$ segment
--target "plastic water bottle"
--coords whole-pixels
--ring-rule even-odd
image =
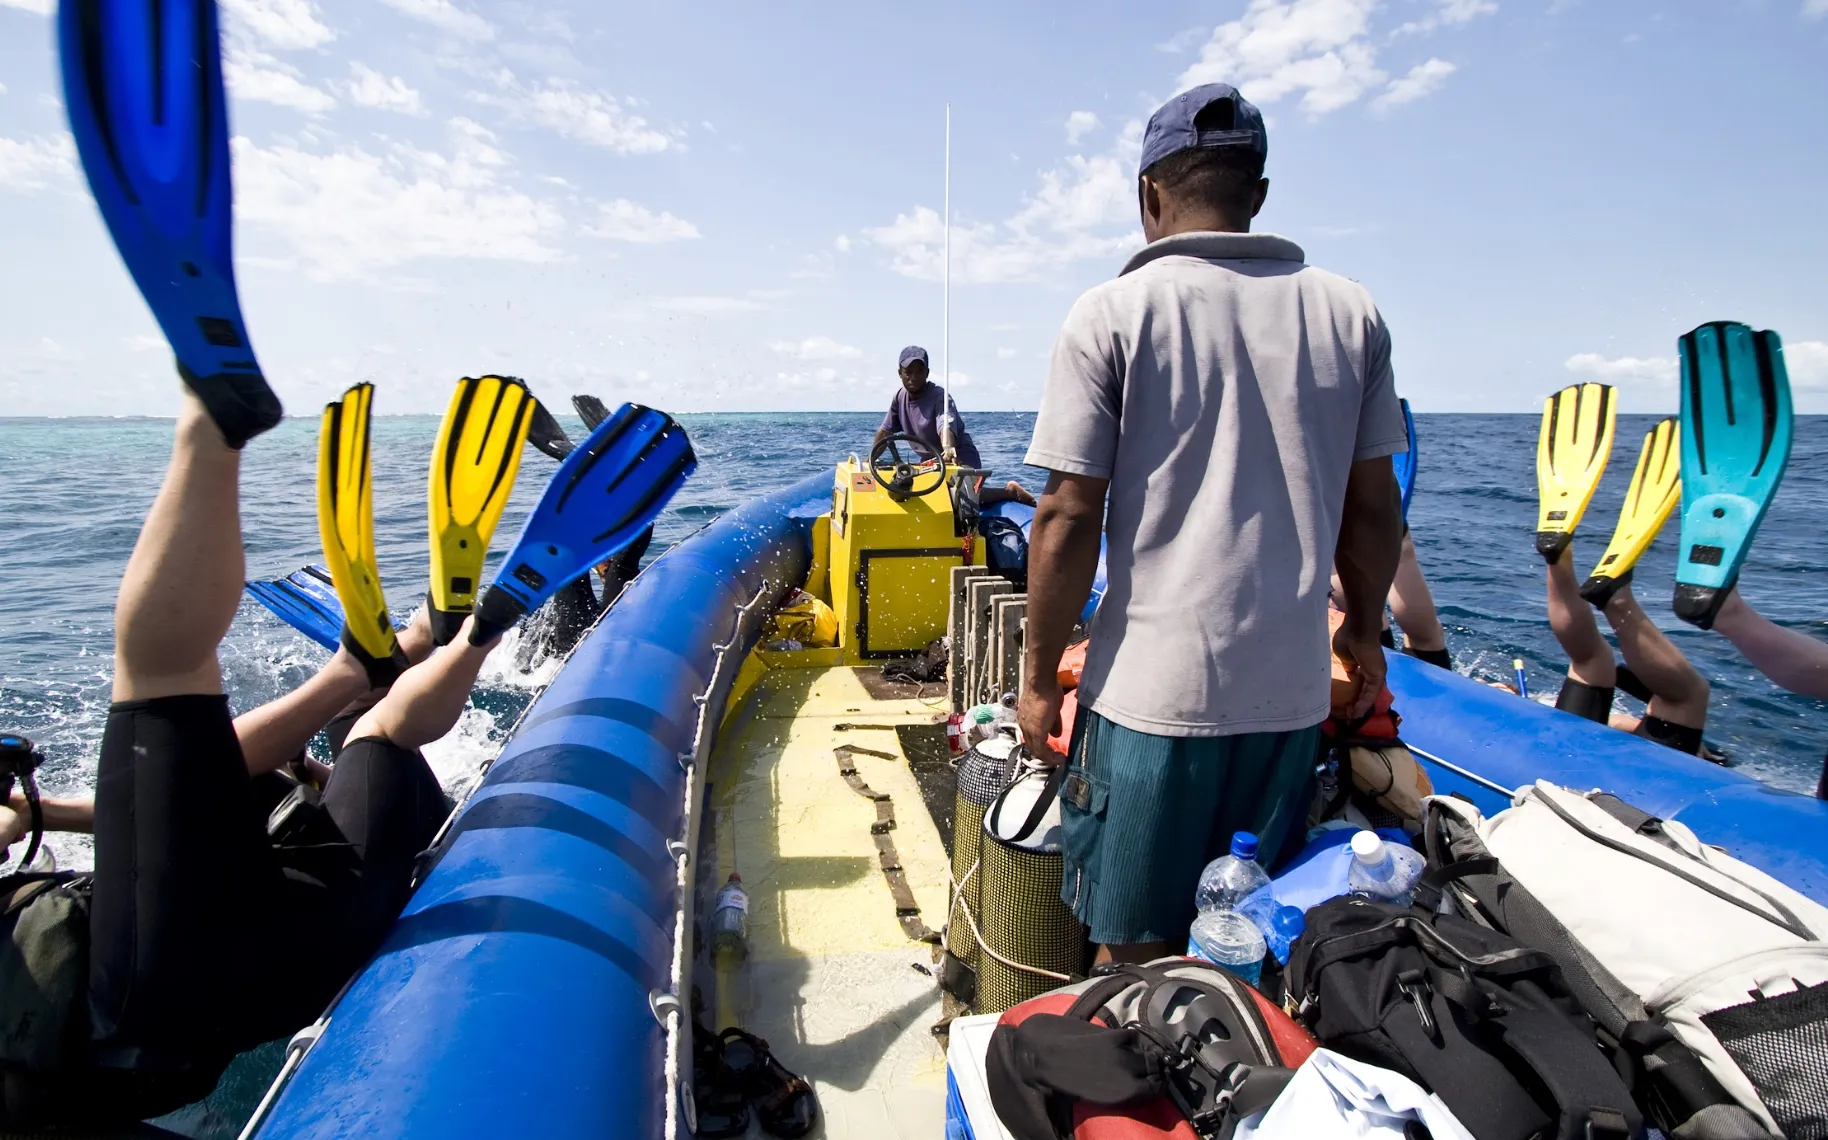
[[[733,871],[716,896],[710,927],[710,952],[713,963],[718,969],[739,966],[746,960],[748,950],[746,936],[748,905],[748,896],[742,885],[740,874]]]
[[[994,732],[1001,706],[989,704],[980,704],[969,709],[965,715],[967,747],[991,737]]]
[[[1271,883],[1268,875],[1256,861],[1259,844],[1258,836],[1241,831],[1233,834],[1229,854],[1211,862],[1202,873],[1196,893],[1196,909],[1202,913],[1211,910],[1240,910],[1244,902],[1259,891],[1267,889]]]
[[[1263,935],[1250,919],[1233,910],[1208,910],[1199,914],[1192,924],[1188,954],[1219,965],[1254,987],[1259,982],[1266,945]]]
[[[1351,842],[1353,860],[1348,872],[1348,888],[1351,893],[1377,901],[1406,906],[1412,903],[1413,889],[1424,871],[1424,858],[1411,848],[1386,844],[1383,838],[1373,831],[1361,830],[1355,834]]]
[[[1269,953],[1273,955],[1280,966],[1287,967],[1293,944],[1305,932],[1305,919],[1302,910],[1293,906],[1279,906],[1275,909],[1271,922],[1271,929],[1264,933]]]
[[[749,900],[739,873],[733,872],[717,894],[709,926],[709,952],[716,982],[714,1015],[719,1028],[741,1025],[748,1006],[747,972],[743,969],[748,951],[746,933]]]

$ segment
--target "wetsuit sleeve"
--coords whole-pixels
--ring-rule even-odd
[[[1026,463],[1055,471],[1108,479],[1112,473],[1121,417],[1121,377],[1102,307],[1089,293],[1075,304],[1057,338]]]
[[[1361,402],[1354,457],[1355,462],[1383,457],[1407,451],[1407,434],[1395,386],[1391,361],[1391,341],[1389,331],[1380,314],[1374,307],[1367,318],[1366,364],[1365,385]]]

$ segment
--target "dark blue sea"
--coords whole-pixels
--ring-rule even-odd
[[[56,794],[88,789],[108,699],[111,664],[111,615],[117,581],[168,456],[169,421],[104,419],[0,420],[0,727],[22,731],[41,743],[49,760],[43,783]],[[1420,476],[1410,520],[1460,671],[1485,679],[1509,678],[1512,657],[1525,659],[1533,692],[1553,694],[1564,666],[1545,620],[1542,561],[1533,551],[1535,416],[1418,416]],[[1812,790],[1828,740],[1828,706],[1774,689],[1718,637],[1687,627],[1667,611],[1677,533],[1674,520],[1636,572],[1637,591],[1651,613],[1715,686],[1707,738],[1746,771],[1787,789]],[[701,459],[699,472],[660,522],[652,556],[754,495],[786,485],[867,447],[878,418],[872,414],[684,415]],[[1775,621],[1828,637],[1828,419],[1800,418],[1788,476],[1742,575],[1742,593]],[[253,443],[246,453],[243,506],[249,576],[272,578],[320,558],[314,503],[316,419],[298,418]],[[436,417],[378,418],[374,428],[376,519],[384,584],[400,616],[416,605],[426,586],[425,477]],[[461,788],[557,665],[549,662],[521,673],[511,646],[497,653],[460,728],[429,752],[447,786]],[[223,650],[223,666],[237,711],[268,700],[306,677],[324,659],[321,651],[251,603],[245,604]],[[1650,417],[1622,417],[1610,470],[1576,544],[1582,574],[1603,550]],[[1039,490],[1043,473],[1019,466],[1034,419],[1029,413],[978,413],[968,418],[986,462]],[[505,548],[540,489],[547,460],[530,450],[495,546]],[[88,859],[83,842],[65,838],[56,851],[66,865]]]

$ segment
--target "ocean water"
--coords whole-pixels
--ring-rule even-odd
[[[42,783],[53,795],[87,791],[108,702],[112,643],[111,614],[118,579],[169,454],[169,421],[104,419],[0,420],[0,726],[32,736],[48,756]],[[1488,679],[1509,678],[1512,657],[1525,659],[1533,692],[1553,694],[1565,665],[1545,621],[1542,565],[1534,550],[1534,416],[1418,416],[1420,476],[1410,522],[1461,672]],[[1812,790],[1828,738],[1828,706],[1777,690],[1737,657],[1725,640],[1683,625],[1667,610],[1676,539],[1673,522],[1640,566],[1635,583],[1648,610],[1715,686],[1707,738],[1747,771],[1784,788]],[[660,520],[651,557],[752,496],[787,485],[869,445],[877,415],[795,414],[682,416],[700,455],[699,473]],[[1742,576],[1742,592],[1768,616],[1794,628],[1828,636],[1828,419],[1800,418],[1789,474]],[[243,470],[243,517],[249,577],[274,577],[320,558],[314,502],[317,422],[299,417],[250,445]],[[404,617],[426,587],[425,473],[437,420],[429,417],[378,417],[374,427],[376,526],[382,575],[393,608]],[[428,753],[448,788],[461,791],[558,664],[547,661],[521,673],[511,644],[494,655],[462,724]],[[245,603],[221,652],[235,710],[249,709],[299,683],[325,658],[323,652],[251,603]],[[1623,417],[1609,475],[1590,509],[1576,552],[1582,572],[1602,552],[1650,417]],[[1039,489],[1045,473],[1019,465],[1035,418],[1029,413],[978,413],[967,417],[986,463]],[[505,548],[540,489],[550,461],[530,450],[495,545]],[[85,863],[89,853],[81,837],[60,837],[54,849],[65,866]]]

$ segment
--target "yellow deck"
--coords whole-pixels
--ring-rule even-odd
[[[947,904],[948,858],[894,730],[896,725],[931,723],[943,709],[944,686],[923,701],[871,699],[850,667],[804,667],[767,669],[728,717],[709,770],[716,884],[738,869],[750,894],[748,992],[744,1026],[768,1040],[781,1062],[814,1083],[825,1116],[817,1137],[928,1140],[944,1135],[944,1056],[930,1029],[940,1019],[940,994],[931,975],[931,948],[908,937],[899,922],[870,831],[878,810],[844,781],[833,749],[851,744],[857,770],[870,788],[893,798],[897,826],[893,833],[902,864],[927,926],[940,927]]]

